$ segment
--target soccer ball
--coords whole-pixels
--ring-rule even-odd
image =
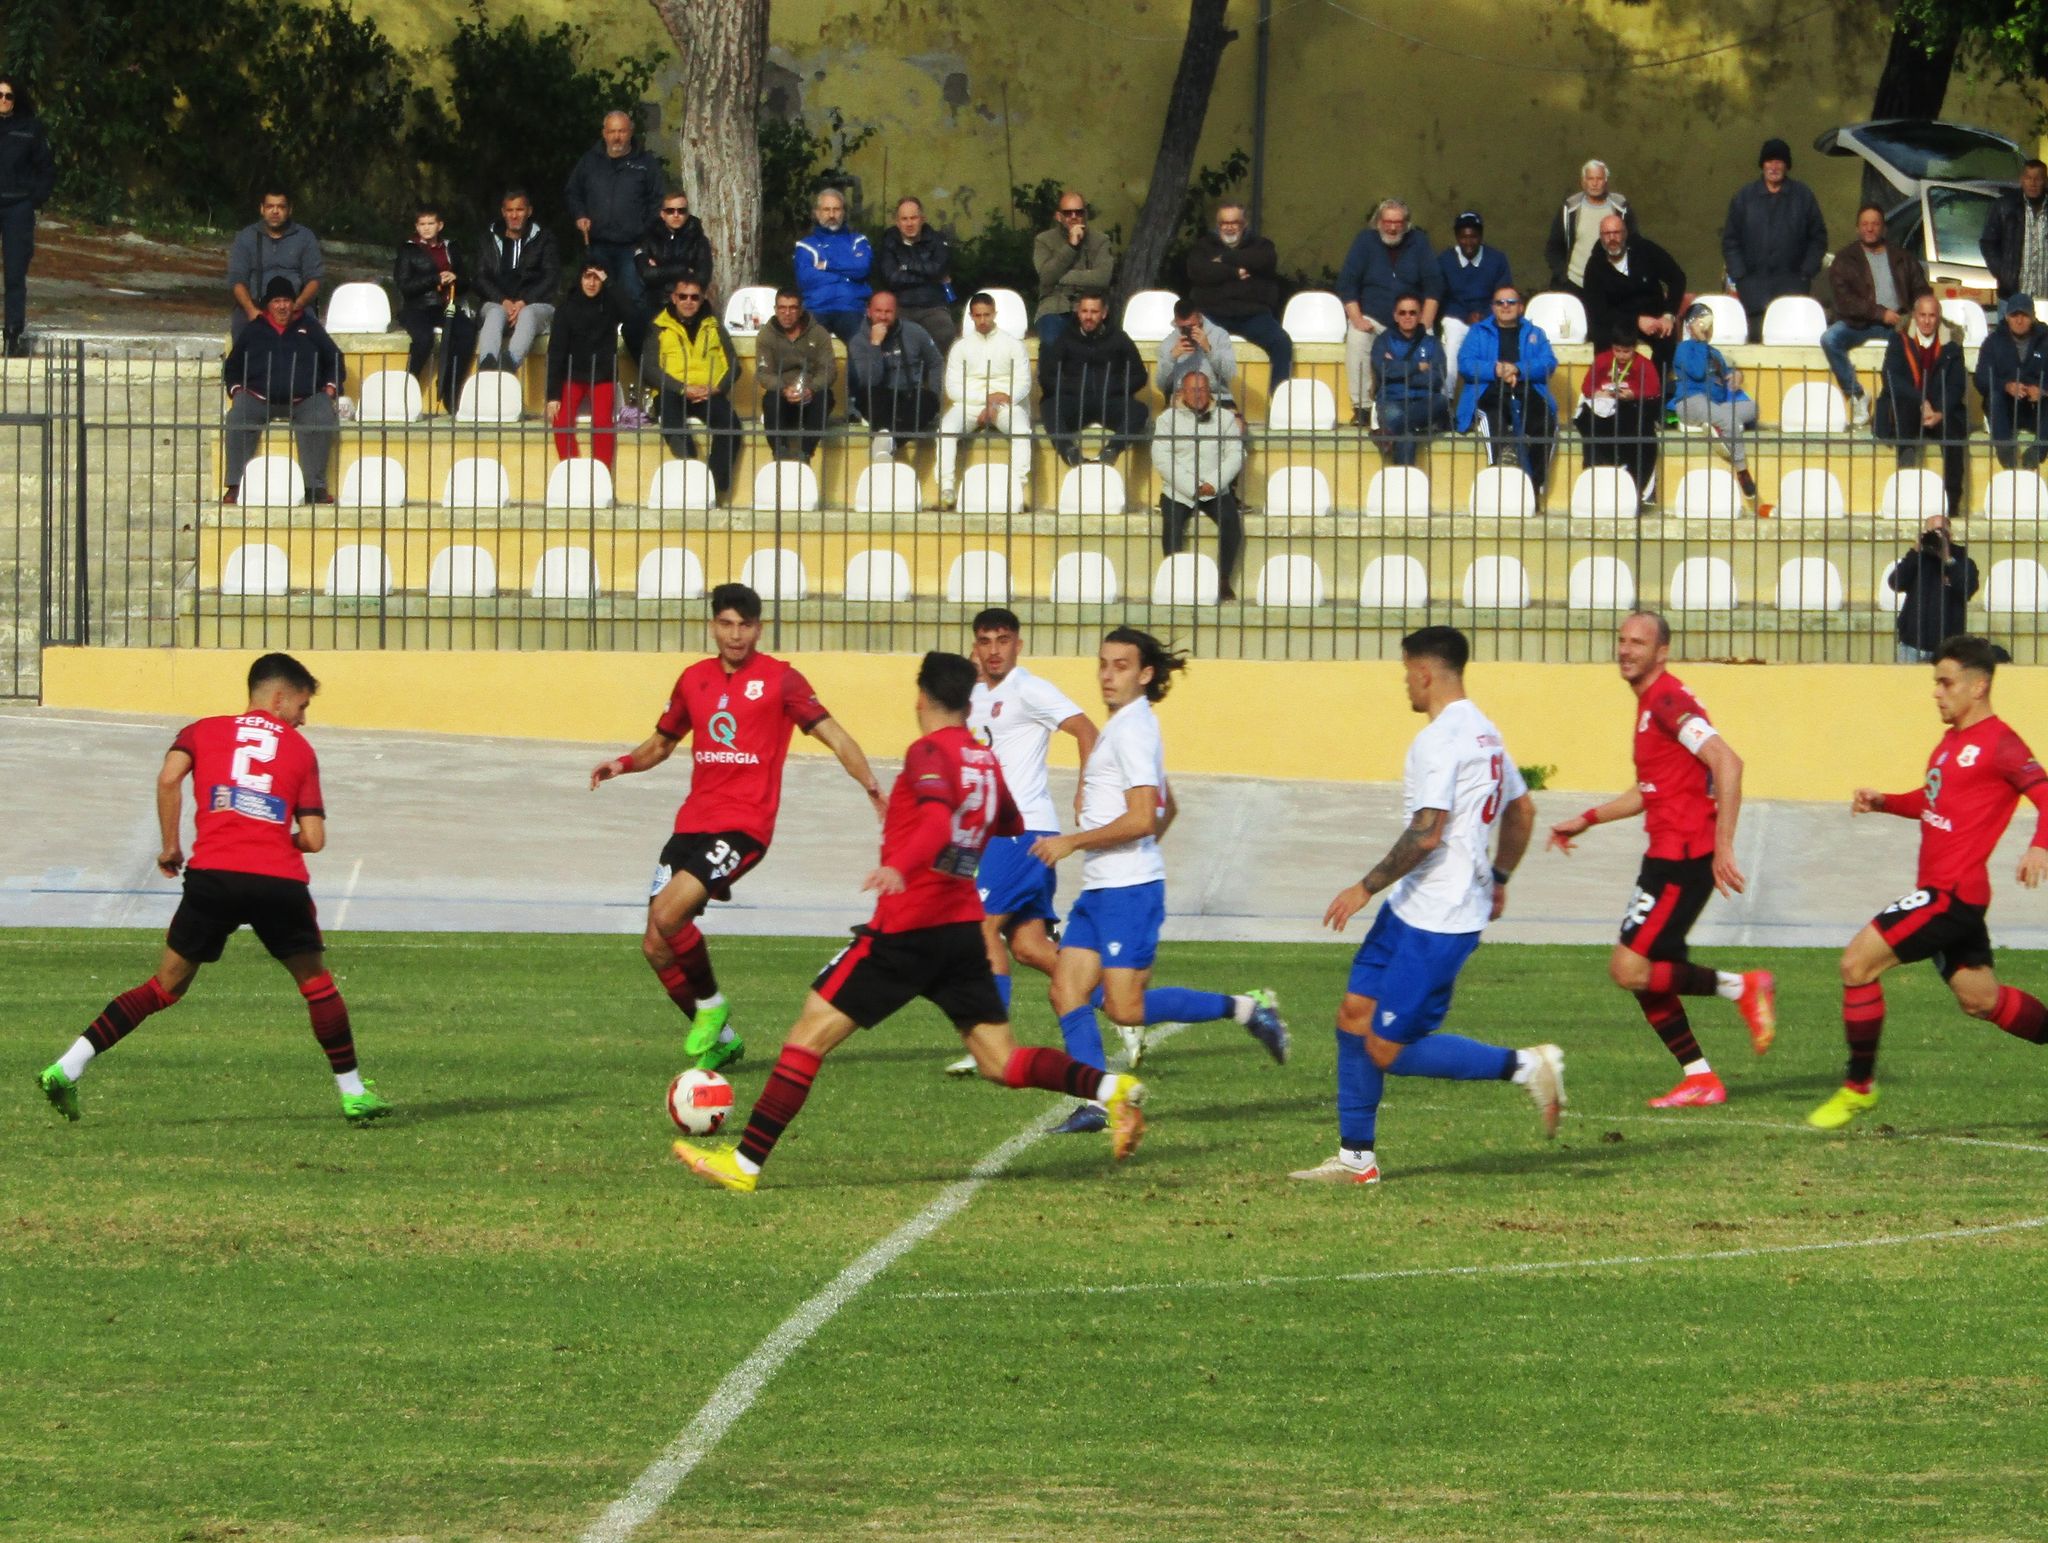
[[[689,1069],[672,1079],[667,1092],[667,1109],[674,1123],[687,1134],[701,1137],[717,1133],[734,1107],[733,1089],[724,1077],[713,1071]]]

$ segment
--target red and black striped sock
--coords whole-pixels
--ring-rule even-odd
[[[672,1001],[686,1017],[694,1018],[698,1004],[697,995],[690,985],[686,974],[679,962],[672,962],[666,966],[656,968],[657,977]]]
[[[1651,1026],[1682,1067],[1691,1062],[1702,1058],[1702,1051],[1690,1027],[1688,1017],[1678,997],[1670,993],[1652,990],[1635,992],[1638,1003]]]
[[[1652,994],[1684,996],[1715,996],[1718,990],[1718,976],[1716,970],[1687,962],[1653,961],[1650,966],[1648,990]]]
[[[1004,1069],[1004,1084],[1011,1089],[1032,1088],[1065,1093],[1090,1101],[1098,1098],[1106,1073],[1078,1061],[1059,1049],[1047,1047],[1019,1047],[1011,1055]]]
[[[801,1110],[819,1070],[822,1057],[808,1050],[785,1044],[767,1081],[752,1110],[738,1146],[739,1153],[758,1166],[764,1164],[787,1126]]]
[[[1845,1081],[1866,1091],[1874,1076],[1874,1069],[1885,1018],[1885,1001],[1881,984],[1874,982],[1858,986],[1845,986],[1843,994],[1843,1017],[1849,1054]]]
[[[2009,1034],[2035,1044],[2048,1043],[2048,1008],[2037,998],[2009,986],[2001,986],[1991,1017],[1992,1022]]]
[[[111,1000],[86,1030],[84,1036],[97,1053],[102,1053],[128,1035],[147,1017],[174,1004],[177,999],[166,992],[153,975],[140,985]]]
[[[300,990],[307,1003],[313,1033],[327,1057],[332,1071],[338,1075],[356,1071],[358,1065],[346,1006],[330,973],[323,973],[300,984]]]
[[[691,922],[686,922],[681,929],[666,939],[695,998],[708,998],[718,994],[718,986],[708,953],[708,946],[700,930]]]

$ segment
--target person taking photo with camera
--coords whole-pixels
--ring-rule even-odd
[[[1952,542],[1949,518],[1944,514],[1929,515],[1916,545],[1903,554],[1887,577],[1888,586],[1904,598],[1897,618],[1897,661],[1903,663],[1930,663],[1945,640],[1966,632],[1966,607],[1980,584],[1978,567],[1963,546]]]

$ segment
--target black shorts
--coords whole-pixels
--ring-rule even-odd
[[[729,832],[683,832],[674,834],[664,846],[650,882],[649,899],[657,895],[677,871],[686,872],[698,879],[713,900],[730,901],[733,883],[763,859],[768,847],[748,834]]]
[[[1689,958],[1688,934],[1715,891],[1711,856],[1684,859],[1645,858],[1620,929],[1619,942],[1630,951],[1651,961],[1684,962]]]
[[[324,942],[308,885],[296,880],[220,870],[189,870],[185,873],[183,896],[166,934],[167,947],[194,963],[218,962],[229,939],[240,926],[248,925],[271,955],[279,960],[323,950]]]
[[[1902,964],[1932,959],[1944,981],[1963,968],[1990,967],[1994,957],[1983,908],[1959,901],[1951,890],[1917,889],[1897,899],[1872,919],[1872,923]]]
[[[875,933],[865,926],[854,928],[854,941],[833,958],[812,984],[816,992],[863,1028],[875,1026],[920,996],[931,1002],[963,1033],[979,1024],[1007,1023],[1009,1015],[996,987],[979,923],[958,922],[897,933]]]

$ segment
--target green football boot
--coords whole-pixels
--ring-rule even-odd
[[[731,1039],[714,1044],[696,1058],[695,1065],[696,1069],[707,1071],[717,1071],[742,1059],[745,1052],[744,1041],[735,1034]]]
[[[691,1020],[684,1047],[687,1055],[701,1057],[716,1046],[721,1032],[727,1025],[730,1015],[730,1004],[722,1001],[715,1006],[701,1006]]]
[[[394,1106],[376,1091],[375,1084],[366,1078],[363,1085],[365,1090],[360,1094],[341,1094],[342,1111],[346,1120],[353,1125],[363,1125],[386,1117],[393,1112]]]
[[[54,1063],[39,1074],[39,1086],[52,1107],[69,1121],[76,1122],[82,1117],[76,1082],[66,1075],[59,1064]]]

